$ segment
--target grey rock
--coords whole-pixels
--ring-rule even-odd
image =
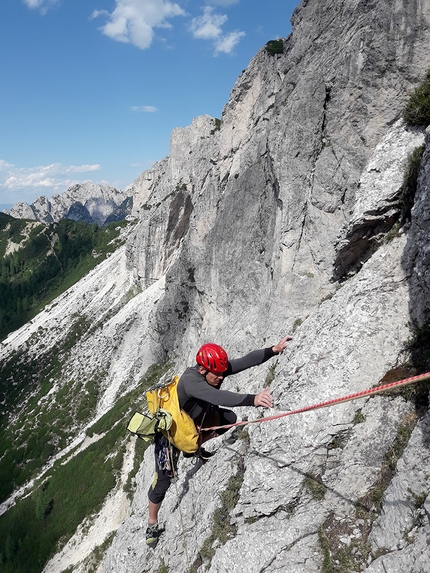
[[[349,220],[342,229],[336,246],[335,275],[339,278],[354,269],[357,270],[372,254],[386,234],[398,220],[400,216],[405,166],[408,157],[414,149],[424,144],[424,135],[421,130],[408,130],[400,119],[387,133],[375,149],[360,179],[356,194],[356,200],[353,212]]]
[[[429,450],[430,438],[430,415],[428,414],[419,422],[413,433],[402,458],[397,465],[397,471],[385,494],[383,511],[375,523],[369,538],[374,554],[386,551],[390,555],[381,557],[375,561],[369,571],[382,571],[384,566],[391,571],[400,571],[416,551],[415,545],[422,548],[417,554],[423,558],[425,553],[429,556],[428,545],[430,538],[430,519],[429,508],[430,476],[429,472],[430,454]],[[424,560],[419,558],[410,571],[424,571]],[[425,547],[428,552],[423,551]]]
[[[319,11],[315,2],[306,2],[295,14],[293,35],[285,41],[285,54],[271,58],[262,50],[239,79],[222,114],[220,129],[211,134],[209,117],[173,134],[171,156],[141,182],[146,207],[128,250],[129,263],[143,288],[166,273],[166,295],[157,308],[155,321],[162,346],[177,349],[183,363],[200,340],[214,337],[237,353],[246,335],[250,346],[259,337],[254,325],[265,325],[264,316],[271,316],[270,327],[262,330],[266,338],[300,321],[289,355],[278,360],[277,375],[272,386],[278,409],[297,407],[368,388],[403,360],[408,337],[410,272],[402,257],[409,238],[402,234],[387,245],[380,240],[394,222],[404,163],[409,151],[423,142],[423,133],[407,131],[398,119],[406,92],[420,76],[418,54],[423,57],[424,43],[415,36],[414,49],[395,41],[389,30],[393,26],[412,37],[415,24],[427,30],[423,17],[399,4],[392,12],[384,4],[368,6],[354,1],[338,11]],[[365,423],[354,424],[356,402],[265,426],[252,426],[240,499],[231,515],[238,532],[223,546],[216,545],[209,571],[320,571],[323,555],[319,531],[339,523],[338,544],[353,547],[364,568],[369,556],[353,544],[358,532],[368,533],[370,518],[358,525],[354,507],[375,487],[387,451],[395,439],[398,426],[413,407],[399,399],[374,398],[360,406]],[[222,490],[226,470],[221,462],[230,455],[230,446],[222,444],[208,482],[205,468],[193,474],[176,508],[170,491],[162,510],[166,526],[164,542],[148,559],[144,571],[154,570],[167,549],[169,566],[185,572],[198,556],[198,551],[211,529],[208,496],[201,498],[209,483]],[[372,216],[380,248],[360,264],[361,270],[335,293],[331,279],[334,262],[349,267],[342,255],[356,248],[357,233],[364,235]],[[260,367],[255,373],[243,376],[231,386],[256,391],[267,367]],[[176,220],[164,199],[176,184],[179,205],[185,205],[185,193],[190,205],[189,218],[180,206]],[[326,488],[323,501],[314,500],[308,481],[318,477]],[[124,525],[106,560],[132,538]],[[180,240],[172,244],[168,221]],[[255,297],[260,301],[250,312],[244,311]],[[163,248],[155,254],[150,244],[161,244]],[[204,128],[201,145],[195,132]],[[192,167],[186,161],[191,154],[195,160]],[[331,447],[339,440],[344,447]],[[244,244],[237,237],[249,237]]]
[[[87,183],[74,185],[60,195],[54,195],[49,199],[44,196],[40,196],[30,205],[21,202],[14,205],[11,209],[3,211],[16,218],[26,218],[47,223],[57,222],[61,219],[66,218],[102,225],[107,222],[124,219],[131,213],[132,205],[130,201],[131,195],[127,192],[105,185],[99,185],[87,182]]]
[[[282,356],[224,382],[227,389],[255,394],[272,374],[270,389],[275,399],[275,410],[238,409],[239,418],[249,418],[247,433],[232,431],[210,444],[217,454],[205,465],[181,458],[177,482],[172,485],[161,508],[160,521],[165,530],[155,551],[146,548],[147,490],[153,477],[153,453],[148,450],[136,477],[136,488],[130,513],[119,528],[99,568],[99,573],[139,573],[159,571],[163,563],[172,571],[320,572],[326,559],[334,566],[345,555],[360,571],[424,571],[430,559],[428,540],[428,416],[419,422],[414,404],[400,395],[356,396],[398,372],[408,372],[413,327],[427,325],[430,311],[428,201],[430,160],[427,137],[411,220],[389,242],[382,238],[395,218],[404,162],[410,149],[423,141],[423,133],[406,129],[399,120],[404,103],[429,66],[430,1],[365,2],[358,0],[322,2],[307,0],[295,12],[293,33],[284,42],[284,52],[271,57],[263,47],[239,78],[219,122],[208,116],[196,118],[188,128],[173,130],[170,155],[132,183],[133,214],[140,219],[123,248],[0,346],[2,358],[23,347],[34,358],[71,328],[70,319],[79,311],[93,327],[64,358],[62,378],[54,381],[52,393],[70,376],[87,376],[105,365],[96,417],[109,410],[119,396],[136,386],[149,365],[169,360],[175,373],[194,362],[196,350],[202,341],[217,340],[234,357],[273,343],[294,330],[294,339]],[[226,539],[215,536],[214,520],[232,476],[238,478],[237,500],[223,518]],[[408,445],[388,473],[387,456],[395,447],[399,429],[412,419],[418,422]],[[257,422],[262,413],[286,415],[266,423]],[[329,407],[319,406],[339,397],[355,398]],[[85,428],[76,429],[72,439],[84,441]],[[43,326],[44,341],[30,338]],[[291,415],[291,411],[311,406],[312,410]],[[335,282],[334,271],[343,277]]]
[[[430,303],[427,294],[430,283],[430,273],[428,264],[429,252],[428,240],[430,229],[430,213],[428,199],[430,161],[429,150],[429,132],[427,128],[426,139],[426,147],[423,155],[414,206],[412,210],[412,220],[407,243],[403,259],[403,264],[410,274],[410,312],[412,320],[420,327],[427,319],[430,309]]]

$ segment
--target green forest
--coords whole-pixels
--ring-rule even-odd
[[[120,228],[126,225],[125,221],[111,223],[105,227],[64,219],[57,223],[47,224],[13,218],[0,212],[0,340],[4,339],[7,334],[23,325],[39,312],[41,308],[81,278],[118,247]]]
[[[55,415],[62,419],[65,433],[69,432],[74,420],[66,420],[70,405],[76,398],[67,386],[55,396],[55,406],[48,412],[40,412],[39,419],[44,418],[38,427],[37,436],[32,437],[31,423],[18,437],[19,444],[8,444],[10,429],[8,424],[0,434],[0,483],[6,485],[0,499],[5,500],[16,485],[21,485],[31,478],[36,478],[33,489],[0,517],[0,570],[4,573],[40,573],[49,558],[61,548],[73,534],[80,523],[85,519],[95,515],[100,508],[109,492],[118,484],[128,437],[126,425],[133,411],[144,408],[145,391],[157,381],[169,368],[170,364],[154,364],[144,375],[136,388],[118,399],[113,408],[87,429],[87,436],[99,435],[99,439],[84,450],[71,457],[66,464],[58,459],[51,468],[38,479],[38,474],[51,456],[56,453],[54,448],[49,452],[46,448],[55,437],[51,434],[60,432],[61,426]],[[134,490],[133,479],[141,463],[147,444],[142,440],[137,440],[133,467],[123,488],[132,497]],[[65,446],[60,435],[58,450]],[[6,460],[9,451],[14,461]]]

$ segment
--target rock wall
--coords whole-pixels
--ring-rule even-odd
[[[428,150],[424,155],[412,220],[389,239],[385,236],[399,218],[404,169],[409,153],[425,141],[423,130],[411,130],[401,122],[401,110],[410,92],[427,70],[430,2],[315,1],[303,1],[293,16],[293,33],[284,42],[284,53],[272,56],[262,48],[238,80],[218,124],[206,116],[172,134],[171,155],[146,179],[136,182],[135,192],[144,196],[141,220],[128,247],[129,264],[143,288],[162,275],[166,276],[166,291],[150,320],[168,357],[176,350],[178,368],[190,362],[199,343],[212,338],[226,346],[233,356],[275,342],[279,335],[296,330],[289,351],[275,361],[277,374],[271,385],[277,413],[366,389],[382,380],[411,374],[407,349],[413,326],[428,321]],[[216,455],[204,466],[181,460],[178,480],[168,493],[160,515],[165,531],[155,551],[145,548],[146,493],[153,471],[152,452],[148,452],[139,475],[131,516],[118,531],[101,569],[103,573],[161,570],[227,572],[405,571],[425,573],[429,557],[429,476],[425,469],[429,445],[428,415],[400,396],[379,396],[264,424],[250,425],[248,432],[235,431],[213,442]],[[233,390],[258,391],[269,372],[270,362],[225,384]],[[236,502],[227,514],[224,537],[217,537],[217,511],[231,492],[233,476],[239,484]],[[240,413],[254,419],[263,413],[250,409]],[[173,191],[177,207],[166,197]],[[392,461],[393,450],[401,459]]]
[[[240,317],[240,329],[250,332],[250,346],[291,327],[314,310],[322,299],[334,292],[333,282],[351,266],[355,268],[368,249],[368,243],[362,252],[354,246],[368,230],[361,227],[357,234],[352,228],[365,183],[360,180],[374,151],[398,119],[408,94],[427,68],[426,42],[429,18],[427,3],[354,1],[329,3],[305,2],[295,11],[293,33],[284,42],[284,53],[271,56],[263,47],[237,81],[219,123],[208,117],[198,117],[189,128],[173,130],[170,156],[134,183],[135,203],[141,205],[141,221],[128,248],[129,264],[143,287],[166,272],[166,297],[157,312],[156,320],[164,349],[179,348],[180,355],[203,338],[217,337],[239,351],[244,347],[228,332]],[[405,142],[392,160],[399,180],[407,154],[422,135],[408,133],[400,125],[392,138],[404,133]],[[167,225],[176,226],[175,233],[166,233]],[[271,316],[269,328],[264,326],[267,316]],[[349,235],[342,234],[349,225]]]
[[[263,47],[240,76],[219,120],[205,115],[172,133],[170,155],[141,175],[132,186],[134,216],[139,218],[124,247],[0,346],[2,359],[22,350],[34,358],[63,336],[79,315],[87,330],[63,358],[62,377],[103,371],[96,419],[137,384],[148,367],[166,359],[176,373],[193,362],[197,346],[210,339],[224,345],[232,357],[276,343],[283,334],[294,333],[293,341],[284,355],[224,382],[227,389],[255,393],[268,383],[276,404],[272,413],[281,413],[359,391],[413,373],[410,344],[416,326],[425,328],[429,318],[429,287],[428,190],[430,179],[429,140],[424,130],[406,128],[401,118],[402,106],[429,66],[430,0],[304,0],[293,15],[293,33],[283,41],[284,53],[272,55]],[[177,480],[168,493],[160,513],[163,535],[155,551],[146,547],[147,491],[153,477],[153,452],[149,449],[137,474],[132,505],[98,568],[98,573],[187,572],[291,572],[350,571],[427,573],[430,559],[428,397],[417,406],[400,394],[357,400],[228,432],[207,446],[217,452],[205,465],[181,457]],[[402,208],[403,173],[410,151],[425,146],[411,220],[396,227]],[[66,549],[46,567],[49,572],[59,563],[81,573],[94,569],[82,554],[79,564],[74,540],[73,559]],[[266,412],[247,407],[238,410],[239,417],[257,421]],[[72,448],[84,440],[86,430],[75,423]],[[61,382],[53,380],[52,395]],[[107,521],[106,535],[113,529]]]

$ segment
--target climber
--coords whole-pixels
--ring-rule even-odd
[[[196,354],[196,366],[187,368],[179,379],[178,392],[180,407],[191,416],[200,431],[197,453],[192,454],[206,462],[213,454],[202,447],[203,443],[222,434],[228,430],[207,431],[203,430],[213,426],[234,424],[238,418],[233,411],[219,406],[235,407],[248,406],[269,408],[273,406],[273,399],[267,388],[256,394],[240,394],[220,389],[223,381],[226,377],[243,371],[251,367],[262,364],[274,356],[282,353],[292,338],[287,336],[274,346],[253,351],[241,358],[229,360],[226,352],[221,346],[211,343],[203,345]],[[161,531],[158,525],[158,513],[173,476],[174,468],[180,452],[170,445],[170,451],[174,450],[171,464],[165,462],[169,460],[167,439],[160,434],[155,439],[155,462],[156,472],[148,493],[149,503],[148,526],[146,532],[146,542],[149,547],[156,547]]]

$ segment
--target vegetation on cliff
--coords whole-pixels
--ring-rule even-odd
[[[424,79],[420,85],[413,92],[403,110],[403,117],[408,125],[413,126],[427,127],[430,123],[430,70],[428,70]]]

